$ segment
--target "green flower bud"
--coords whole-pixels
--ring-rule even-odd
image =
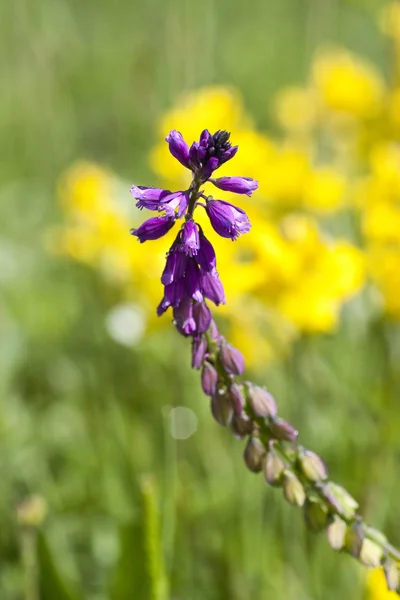
[[[346,524],[343,520],[338,517],[334,517],[333,521],[329,525],[326,530],[327,534],[327,538],[330,545],[334,550],[340,550],[344,547],[347,528]]]
[[[301,450],[299,458],[299,464],[302,471],[305,476],[309,481],[313,482],[317,482],[322,481],[326,479],[328,475],[327,468],[324,462],[316,453],[306,450]]]
[[[272,448],[267,454],[265,458],[263,467],[265,480],[269,485],[276,486],[281,486],[282,478],[285,467],[285,463],[277,453]]]
[[[229,425],[231,423],[234,411],[232,405],[229,395],[224,391],[217,390],[216,394],[213,395],[211,399],[211,412],[215,419],[220,425],[225,426]]]
[[[264,418],[275,417],[277,413],[277,407],[276,402],[272,395],[266,390],[260,387],[255,385],[251,385],[248,389],[248,401],[252,410],[256,416]]]
[[[297,477],[290,471],[286,470],[283,476],[283,489],[285,498],[291,505],[300,507],[304,504],[306,497],[305,491],[303,486]]]
[[[361,554],[362,547],[364,542],[365,534],[361,522],[356,522],[348,527],[345,539],[345,547],[348,552],[354,557],[359,558]]]
[[[364,565],[369,568],[375,568],[380,565],[383,554],[382,548],[376,543],[367,538],[366,537],[363,541],[359,558],[360,562]]]
[[[250,471],[255,472],[260,472],[262,469],[263,461],[265,454],[265,448],[259,438],[253,436],[249,438],[249,439],[244,452],[244,458],[246,465]]]
[[[334,510],[347,519],[353,518],[359,505],[355,499],[342,487],[332,482],[328,482],[322,489],[323,495],[329,504]]]
[[[387,586],[390,591],[399,591],[400,587],[400,582],[399,569],[395,562],[389,558],[385,558],[383,565]]]
[[[326,507],[318,502],[306,499],[303,509],[304,513],[304,518],[307,526],[311,531],[315,532],[319,532],[325,529],[328,521],[328,511]]]

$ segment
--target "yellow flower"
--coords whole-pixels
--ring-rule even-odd
[[[400,286],[400,271],[399,267],[400,261],[400,247],[374,244],[370,248],[368,252],[368,263],[372,277],[381,293],[385,304],[386,312],[391,316],[397,319],[400,319],[400,296],[399,292]]]
[[[344,200],[346,188],[346,179],[341,173],[331,166],[323,166],[313,170],[309,175],[308,179],[305,186],[305,204],[306,206],[319,212],[330,212],[338,210],[342,207]]]
[[[278,121],[283,127],[290,132],[307,132],[316,124],[317,114],[316,100],[314,92],[310,89],[293,86],[284,89],[277,94],[275,101],[275,110]]]
[[[382,568],[372,569],[368,574],[367,579],[367,596],[368,600],[395,600],[398,596],[396,592],[392,592],[388,591],[384,573]]]
[[[313,66],[313,81],[317,92],[323,105],[328,109],[354,117],[363,119],[375,116],[380,109],[384,94],[384,84],[379,72],[370,64],[343,50],[338,50],[320,54],[316,59]]]
[[[400,43],[400,5],[398,1],[393,1],[386,5],[383,10],[381,14],[380,24],[384,33],[393,38]]]

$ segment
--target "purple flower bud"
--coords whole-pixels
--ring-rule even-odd
[[[281,485],[282,478],[285,468],[285,464],[282,459],[277,453],[274,448],[270,444],[270,449],[268,453],[264,462],[264,474],[265,480],[269,485],[277,487]]]
[[[219,161],[217,157],[212,157],[207,160],[207,161],[203,167],[201,172],[201,176],[203,181],[207,181],[213,172],[213,171],[217,169],[219,165]]]
[[[218,188],[222,190],[240,194],[247,194],[249,197],[258,187],[258,182],[252,178],[242,177],[223,177],[219,178],[210,180]]]
[[[192,256],[197,255],[200,245],[199,234],[197,225],[191,220],[187,220],[182,228],[181,243],[181,248],[187,255]]]
[[[209,331],[212,340],[214,341],[218,341],[221,337],[216,324],[214,320],[212,320],[210,326],[210,333]]]
[[[201,378],[201,382],[202,388],[204,392],[207,396],[212,396],[216,393],[218,380],[218,374],[215,368],[209,362],[205,362],[202,369]]]
[[[187,266],[188,260],[187,256],[182,252],[178,250],[176,246],[173,246],[167,256],[166,264],[163,272],[161,277],[161,281],[163,285],[167,285],[181,278],[184,274]]]
[[[173,311],[174,323],[177,329],[181,334],[185,336],[190,335],[196,330],[196,323],[193,317],[192,304],[192,300],[188,297],[183,298],[178,307],[174,307]]]
[[[220,236],[234,240],[238,238],[240,234],[246,233],[250,231],[251,225],[246,213],[241,209],[227,202],[220,200],[211,200],[207,200],[206,209],[208,215],[210,219],[211,224],[214,229]]]
[[[234,413],[230,398],[225,392],[219,393],[218,389],[217,392],[212,396],[211,401],[211,411],[215,419],[220,425],[225,426],[229,425],[231,423]]]
[[[158,210],[159,204],[163,198],[171,194],[171,192],[167,190],[152,187],[138,186],[133,185],[130,189],[130,192],[137,201],[136,206],[137,208],[141,209],[145,208],[149,210]]]
[[[277,413],[277,407],[276,402],[272,395],[266,390],[258,386],[254,385],[250,385],[248,389],[248,397],[249,403],[252,409],[256,416],[264,418],[275,417]]]
[[[193,316],[196,326],[196,333],[198,334],[205,333],[209,329],[212,319],[210,310],[204,302],[198,302],[193,305]]]
[[[212,245],[208,239],[204,235],[200,229],[199,238],[199,242],[200,246],[196,258],[197,262],[202,269],[207,272],[214,272],[216,267],[216,257],[214,249]]]
[[[200,145],[199,142],[193,142],[193,143],[190,148],[189,152],[190,160],[190,165],[192,169],[199,169],[201,165],[201,160],[199,156],[199,149]]]
[[[252,433],[254,425],[250,418],[243,412],[240,415],[234,414],[231,424],[231,429],[234,434],[238,439],[242,439],[248,435]]]
[[[207,350],[207,341],[203,335],[200,339],[194,339],[192,345],[192,367],[196,369],[200,369],[205,359],[206,354]]]
[[[154,217],[149,219],[141,224],[139,228],[131,230],[131,235],[137,236],[140,242],[142,243],[149,240],[154,240],[158,239],[166,234],[173,226],[175,222],[174,218],[165,216],[163,217]]]
[[[298,432],[286,421],[278,417],[271,422],[269,427],[272,434],[276,439],[280,440],[294,442],[298,438]]]
[[[220,165],[224,164],[226,162],[234,157],[238,150],[238,146],[235,146],[231,147],[223,153],[220,159]]]
[[[231,398],[233,408],[236,415],[241,415],[243,411],[244,400],[241,389],[241,386],[233,382],[229,389],[229,393]]]
[[[176,130],[172,130],[166,138],[169,145],[169,149],[171,153],[181,164],[187,168],[190,168],[190,163],[189,148],[183,137],[181,133]]]
[[[187,263],[187,266],[185,274],[186,290],[187,295],[191,298],[198,302],[203,302],[203,295],[201,289],[201,282],[200,271],[194,259],[190,258]]]
[[[224,340],[221,342],[220,353],[220,359],[222,366],[226,373],[233,375],[241,375],[244,370],[244,360],[243,356],[239,350],[234,347]]]
[[[216,272],[212,273],[201,273],[201,286],[204,296],[216,304],[217,306],[225,303],[225,296],[222,284]]]
[[[184,279],[182,278],[165,286],[164,291],[164,297],[157,309],[158,317],[165,312],[169,306],[178,307],[181,302],[185,296],[185,286]]]
[[[263,444],[258,437],[253,437],[248,438],[249,439],[244,452],[244,458],[246,465],[250,471],[256,473],[262,471],[263,460],[266,453],[265,448]]]
[[[162,198],[160,201],[158,208],[159,211],[165,210],[166,216],[175,216],[175,213],[179,219],[184,215],[187,209],[188,205],[188,192],[177,191],[179,192],[170,193]]]

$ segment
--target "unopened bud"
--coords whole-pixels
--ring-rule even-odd
[[[230,344],[223,339],[220,346],[220,359],[222,366],[226,373],[233,375],[241,375],[244,370],[244,360],[243,356],[240,351]]]
[[[217,341],[221,337],[218,330],[217,326],[214,320],[212,318],[210,325],[209,330],[208,330],[212,340],[215,341]]]
[[[256,416],[264,418],[275,417],[277,413],[277,407],[276,402],[272,395],[266,390],[258,386],[252,385],[248,388],[248,400],[251,408]]]
[[[294,442],[298,436],[298,432],[286,421],[278,417],[271,422],[269,426],[271,432],[274,437],[279,440]]]
[[[300,454],[299,459],[299,464],[303,473],[308,480],[312,482],[316,482],[325,480],[328,475],[327,468],[323,460],[315,453],[307,450],[303,450]]]
[[[347,527],[346,523],[341,519],[336,516],[327,528],[327,538],[330,545],[334,550],[341,550],[345,543],[345,539],[346,535]]]
[[[211,411],[215,419],[220,425],[225,426],[229,425],[232,419],[234,413],[231,401],[229,397],[224,390],[221,394],[218,389],[217,392],[212,396],[211,401]]]
[[[200,336],[202,337],[198,340],[193,340],[192,347],[192,367],[196,369],[200,369],[204,361],[207,350],[207,342],[204,336]]]
[[[311,531],[315,532],[319,532],[325,529],[328,521],[328,512],[325,506],[320,504],[319,502],[313,501],[306,499],[304,506],[304,518],[307,526]]]
[[[201,382],[202,388],[205,394],[209,396],[213,396],[216,392],[218,380],[218,374],[216,370],[213,365],[206,361],[203,366],[201,377]]]
[[[251,419],[243,412],[240,415],[234,414],[231,424],[231,428],[234,434],[237,438],[241,439],[252,433],[254,425]]]
[[[235,414],[239,415],[243,412],[243,408],[244,400],[241,389],[241,386],[235,383],[229,387],[229,393],[231,398],[232,404]]]
[[[266,482],[270,485],[275,486],[280,486],[282,481],[282,477],[285,467],[285,463],[277,453],[272,449],[267,453],[264,463],[264,474]]]
[[[387,586],[390,591],[398,591],[400,588],[400,580],[399,569],[395,562],[391,558],[386,558],[383,563],[383,565]]]
[[[263,444],[258,437],[253,436],[249,438],[248,442],[244,451],[244,458],[246,465],[250,471],[257,473],[261,471],[262,467],[263,459],[265,455],[265,448]]]
[[[45,499],[38,495],[34,495],[28,498],[18,505],[17,510],[17,517],[20,524],[24,526],[37,527],[44,521],[47,513],[47,505]]]
[[[365,536],[365,535],[361,522],[355,522],[348,527],[345,540],[345,546],[347,551],[354,557],[359,558],[360,556]]]
[[[306,497],[305,491],[303,486],[299,480],[292,472],[288,470],[284,472],[283,479],[283,489],[285,498],[291,505],[300,507],[304,504]]]
[[[323,495],[329,504],[334,510],[347,519],[353,518],[358,507],[357,501],[342,487],[332,482],[330,482],[323,486],[322,491]]]
[[[375,568],[380,565],[383,554],[382,548],[378,544],[367,538],[365,538],[362,543],[361,551],[359,557],[360,562],[365,566],[369,568]]]

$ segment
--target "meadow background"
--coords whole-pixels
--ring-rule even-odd
[[[307,533],[301,515],[243,465],[243,444],[214,422],[199,387],[198,372],[191,372],[189,343],[175,332],[168,315],[157,321],[153,314],[162,289],[158,279],[167,242],[139,246],[128,230],[142,219],[129,193],[130,184],[180,186],[182,174],[174,171],[161,147],[169,128],[176,126],[194,137],[207,125],[211,130],[229,126],[242,148],[226,172],[260,178],[260,193],[244,203],[253,220],[253,233],[235,242],[218,242],[221,280],[227,284],[228,307],[214,312],[223,332],[242,348],[248,361],[248,376],[267,386],[278,400],[280,414],[300,429],[300,441],[326,458],[333,478],[358,498],[367,520],[390,535],[392,543],[400,545],[399,479],[400,291],[400,165],[399,26],[398,3],[390,3],[392,18],[381,17],[388,3],[376,0],[211,0],[127,1],[24,0],[2,3],[0,25],[2,91],[0,98],[0,348],[0,600],[198,600],[386,598],[380,573],[369,574],[350,558],[333,553],[324,537]],[[289,86],[300,86],[284,97],[276,94]]]

